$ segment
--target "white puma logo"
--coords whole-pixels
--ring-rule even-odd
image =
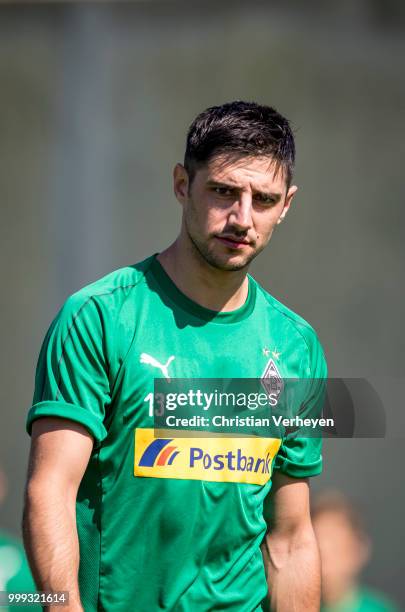
[[[167,381],[170,381],[170,377],[168,371],[168,367],[175,358],[175,356],[170,356],[165,364],[163,365],[157,360],[152,356],[146,353],[142,353],[140,356],[140,363],[148,364],[161,370],[163,374]]]

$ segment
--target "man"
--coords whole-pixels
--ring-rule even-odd
[[[270,590],[272,610],[319,610],[320,583],[319,557],[309,513],[308,477],[321,472],[320,439],[296,439],[287,443],[270,437],[235,439],[219,436],[198,440],[200,453],[187,463],[193,438],[180,438],[170,447],[174,435],[170,429],[155,438],[149,404],[155,379],[303,377],[313,380],[307,404],[320,402],[323,388],[315,381],[327,375],[323,353],[312,327],[269,295],[247,274],[250,262],[264,249],[277,225],[285,218],[297,189],[291,182],[295,154],[294,141],[288,121],[270,107],[238,101],[207,109],[194,120],[188,134],[184,164],[174,168],[174,192],[183,210],[180,235],[166,250],[135,265],[118,270],[71,296],[49,329],[39,359],[34,400],[26,425],[33,438],[24,517],[25,542],[38,588],[70,591],[70,610],[147,611],[162,610],[204,612],[211,610],[247,612],[260,609]],[[270,499],[271,471],[259,474],[222,461],[234,452],[259,464],[269,456],[276,470]],[[271,515],[270,532],[260,549],[266,530],[264,515]]]
[[[346,498],[338,492],[325,492],[316,498],[312,508],[313,523],[319,546],[322,564],[322,612],[395,612],[396,606],[383,595],[360,585],[360,574],[370,558],[371,546],[370,540],[365,530],[361,516]]]

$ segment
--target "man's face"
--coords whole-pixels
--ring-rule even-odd
[[[325,511],[316,516],[313,521],[314,530],[318,541],[321,559],[323,596],[327,601],[332,600],[342,595],[347,587],[355,582],[369,555],[369,550],[367,542],[363,541],[351,526],[347,518],[341,512]]]
[[[183,207],[183,219],[182,232],[184,237],[188,238],[206,262],[218,269],[231,271],[245,268],[266,246],[276,225],[281,222],[287,212],[297,188],[293,185],[288,190],[283,169],[276,173],[272,159],[268,157],[244,157],[237,159],[218,156],[197,170],[190,186],[188,175],[184,167],[178,164],[174,171],[174,188],[176,196]]]

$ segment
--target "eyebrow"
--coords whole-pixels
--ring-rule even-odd
[[[272,199],[276,202],[280,201],[282,194],[278,192],[265,192],[257,189],[253,189],[253,195],[258,195],[264,198],[268,198]],[[210,180],[206,183],[208,187],[221,187],[229,189],[240,189],[235,182],[226,183],[219,181]]]

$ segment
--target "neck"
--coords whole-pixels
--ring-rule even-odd
[[[335,605],[336,606],[342,603],[348,603],[357,597],[357,586],[355,582],[349,581],[345,581],[340,583],[329,585],[327,589],[323,588],[323,596],[322,598],[325,605],[331,606]]]
[[[242,306],[247,299],[248,289],[247,268],[235,271],[226,271],[215,268],[206,262],[193,245],[188,248],[178,238],[175,242],[157,256],[157,258],[167,273],[179,289],[188,297],[200,305],[211,310],[226,312],[234,310]]]

